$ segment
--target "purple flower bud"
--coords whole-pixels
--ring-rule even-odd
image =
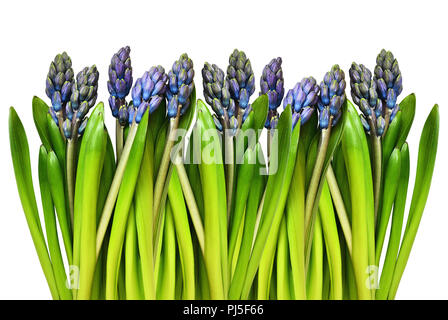
[[[81,135],[82,135],[85,130],[88,120],[87,116],[82,122],[78,129],[78,134]]]
[[[240,89],[237,80],[234,78],[229,80],[230,90],[231,95],[233,99],[239,100],[239,91]]]
[[[247,81],[246,86],[246,90],[248,91],[249,95],[252,95],[254,93],[255,89],[255,78],[253,74],[252,74]]]
[[[329,95],[331,99],[337,92],[338,86],[338,82],[335,80],[333,80],[330,85],[329,88]]]
[[[80,104],[79,109],[77,112],[77,119],[81,120],[87,115],[89,108],[88,102],[86,101],[84,101]]]
[[[57,115],[54,109],[52,108],[54,107],[50,107],[49,110],[49,112],[53,120],[56,124],[58,126],[59,124]]]
[[[333,116],[336,116],[339,112],[342,105],[341,101],[341,97],[339,96],[335,96],[331,99],[329,107],[330,114]]]
[[[178,95],[178,102],[183,105],[186,101],[188,98],[190,94],[188,85],[184,84],[180,87]]]
[[[115,71],[117,75],[118,78],[123,78],[124,76],[125,66],[123,62],[121,61],[117,61],[117,63],[115,65]]]
[[[371,114],[371,110],[369,105],[366,99],[364,98],[362,98],[359,105],[361,112],[367,116],[370,116]]]
[[[142,79],[141,83],[142,89],[142,100],[146,100],[145,101],[149,100],[153,93],[154,87],[154,83],[149,77],[145,79]]]
[[[360,115],[361,122],[366,132],[369,132],[370,130],[370,126],[367,121],[363,114]]]
[[[148,108],[149,104],[148,102],[144,101],[145,102],[141,103],[139,107],[137,108],[135,116],[135,121],[137,124],[140,123],[141,120],[144,114]]]
[[[374,111],[375,111],[375,116],[376,118],[380,117],[383,113],[384,103],[383,104],[382,100],[378,99],[378,103]]]
[[[278,96],[276,91],[270,90],[267,94],[269,102],[269,108],[272,109],[276,109],[277,101]]]
[[[173,118],[171,117],[176,117],[178,112],[178,100],[177,96],[173,96],[172,99],[169,100],[167,108],[167,113],[168,117]]]
[[[157,95],[162,95],[165,93],[166,87],[166,77],[164,77],[156,83],[152,92],[152,96]]]
[[[383,117],[381,116],[377,118],[376,128],[376,132],[377,136],[382,136],[384,132],[385,128],[385,121]]]
[[[117,115],[114,115],[118,120],[121,126],[125,126],[128,121],[129,116],[128,109],[125,105],[123,105],[116,111]]]
[[[71,101],[69,101],[66,106],[65,109],[66,114],[66,118],[70,120],[71,122],[73,119],[73,109],[71,105]]]
[[[393,89],[388,89],[387,94],[386,104],[389,109],[393,109],[395,107],[397,99],[395,92]]]
[[[64,101],[68,101],[70,97],[72,85],[71,84],[69,81],[66,81],[63,85],[61,91],[61,100]]]
[[[314,108],[309,107],[304,107],[300,113],[300,125],[302,125],[302,126],[310,120],[312,115],[313,115],[314,109]]]
[[[390,117],[390,122],[392,122],[398,112],[399,111],[400,111],[399,105],[397,103],[396,105],[392,111]]]
[[[320,112],[319,117],[319,128],[322,129],[327,129],[329,124],[330,115],[328,110],[329,109],[325,108]]]
[[[112,95],[109,98],[109,103],[111,110],[113,116],[117,118],[119,110],[118,107],[117,102],[117,98]]]
[[[283,102],[284,110],[289,104],[292,107],[294,107],[293,103],[294,103],[293,93],[293,89],[289,89],[287,94]]]
[[[267,69],[266,76],[266,81],[268,85],[269,89],[273,90],[275,87],[276,81],[276,77],[275,75],[271,70]]]
[[[62,108],[62,104],[61,93],[59,91],[55,91],[52,97],[52,101],[51,102],[53,107],[56,112],[59,112]]]
[[[242,118],[243,124],[249,116],[249,115],[252,111],[252,108],[250,104],[245,110]]]
[[[380,78],[382,79],[378,79],[376,83],[377,83],[377,88],[378,94],[381,99],[385,100],[387,96],[387,87],[385,82],[384,79]]]
[[[401,74],[399,74],[395,81],[394,86],[393,84],[393,89],[395,92],[396,96],[397,96],[401,93],[403,88],[402,83],[402,78]]]
[[[317,93],[315,91],[311,91],[306,97],[306,98],[303,104],[303,107],[306,107],[311,106],[315,104],[317,99]]]
[[[249,95],[246,89],[244,88],[240,90],[240,94],[239,105],[242,109],[245,109],[249,103]]]
[[[300,113],[293,113],[292,118],[292,129],[294,130],[295,127],[298,121],[301,117]]]
[[[131,104],[128,108],[128,123],[131,124],[133,123],[135,117],[136,111],[135,109]]]
[[[72,124],[70,120],[66,119],[63,123],[63,132],[66,139],[71,139],[72,135]]]
[[[117,79],[115,83],[116,93],[117,91],[117,97],[121,99],[124,98],[125,98],[126,94],[125,95],[126,89],[126,83],[124,79]]]
[[[221,123],[218,118],[215,114],[212,115],[216,128],[221,132],[222,132],[223,128]]]
[[[321,84],[320,99],[323,105],[327,105],[331,102],[330,101],[329,87],[323,83]]]
[[[142,90],[141,81],[142,80],[138,79],[135,84],[132,90],[132,98],[134,106],[138,107],[141,104],[142,100]]]
[[[116,96],[116,92],[114,86],[112,85],[110,81],[107,82],[108,90],[111,96]]]

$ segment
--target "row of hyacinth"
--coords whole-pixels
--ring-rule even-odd
[[[269,129],[274,128],[279,116],[277,109],[283,103],[284,108],[291,104],[293,115],[293,126],[300,120],[302,125],[308,121],[316,108],[319,113],[319,128],[324,129],[336,125],[341,115],[341,108],[346,98],[345,92],[346,84],[344,71],[336,64],[327,72],[319,85],[313,77],[304,78],[288,91],[284,99],[284,82],[282,66],[282,58],[273,58],[264,68],[260,80],[260,95],[267,94],[269,102],[269,111],[265,126]],[[353,64],[350,73],[351,92],[355,103],[362,111],[361,120],[367,131],[373,134],[382,135],[384,131],[386,109],[381,106],[385,105],[390,111],[390,122],[398,111],[397,98],[402,89],[402,82],[398,64],[391,53],[383,50],[378,56],[373,80],[369,70],[362,65]],[[216,64],[205,63],[202,72],[204,96],[206,101],[212,108],[217,126],[221,131],[223,127],[232,128],[236,125],[236,121],[238,109],[243,109],[243,122],[251,110],[250,97],[254,91],[254,76],[250,61],[242,51],[235,50],[230,57],[226,75]],[[367,118],[371,118],[374,125],[372,132]]]
[[[168,74],[162,66],[154,66],[133,83],[132,69],[129,45],[122,48],[112,57],[108,72],[109,78],[107,85],[110,94],[109,103],[113,115],[122,126],[134,122],[138,123],[146,109],[151,113],[160,105],[163,99],[167,99],[167,116],[173,118],[178,114],[182,116],[190,105],[190,96],[194,89],[194,75],[193,62],[185,53],[173,65]],[[274,128],[278,117],[278,107],[283,103],[284,108],[290,104],[292,108],[294,125],[300,120],[302,125],[308,121],[316,108],[319,113],[319,128],[324,129],[337,124],[341,114],[341,108],[346,98],[345,91],[346,84],[344,71],[337,65],[327,72],[319,85],[313,77],[304,78],[285,94],[282,64],[282,59],[278,57],[271,60],[263,69],[261,78],[259,95],[267,94],[269,102],[269,111],[265,126],[269,129]],[[387,120],[392,121],[398,110],[397,99],[402,90],[402,77],[397,61],[391,52],[383,50],[378,56],[374,74],[362,64],[353,63],[349,72],[352,99],[361,111],[361,120],[367,132],[379,136],[383,135]],[[61,125],[65,136],[69,139],[76,133],[82,134],[87,120],[86,115],[97,99],[99,73],[96,67],[85,68],[77,74],[75,79],[70,58],[65,52],[56,56],[50,67],[46,83],[46,92],[51,101],[50,112],[57,124]],[[244,121],[251,110],[250,99],[255,90],[255,79],[251,64],[245,53],[235,49],[230,56],[226,73],[215,64],[205,63],[202,72],[204,98],[214,112],[214,118],[218,129],[237,129],[239,115]],[[132,100],[125,100],[131,91]]]

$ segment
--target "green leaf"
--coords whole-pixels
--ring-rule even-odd
[[[388,299],[393,299],[395,295],[411,251],[417,232],[428,196],[434,169],[437,151],[439,132],[439,108],[437,103],[433,108],[426,121],[420,139],[416,175],[411,204],[407,223],[396,264]]]
[[[30,160],[29,147],[27,137],[22,123],[13,107],[11,106],[9,116],[9,133],[11,154],[18,191],[28,225],[38,256],[42,268],[51,292],[53,298],[58,300],[59,296],[51,262],[45,241],[41,225],[36,201],[32,178]]]
[[[376,264],[374,265],[379,265],[380,258],[388,224],[391,212],[394,202],[400,176],[401,164],[401,154],[399,149],[395,148],[390,157],[387,163],[387,167],[385,170],[385,174],[384,179],[385,183],[382,197],[382,209],[380,214],[378,217],[378,221],[376,233],[376,243],[375,247],[376,251]]]
[[[127,220],[135,189],[143,155],[145,145],[148,122],[148,116],[149,112],[145,112],[143,118],[138,126],[134,141],[130,150],[129,159],[126,165],[120,187],[115,207],[110,236],[107,258],[106,281],[106,299],[115,299],[117,296],[117,282],[121,256],[121,252],[124,241]]]
[[[402,113],[402,118],[401,131],[397,143],[397,148],[401,149],[402,146],[406,140],[412,125],[414,119],[416,106],[416,99],[415,94],[412,93],[403,99],[399,105]]]
[[[238,166],[235,199],[235,208],[230,217],[229,230],[229,265],[230,265],[234,255],[237,242],[237,236],[243,220],[247,199],[251,186],[252,179],[256,165],[254,160],[256,159],[256,149],[248,148],[244,155],[243,163]]]
[[[47,116],[49,108],[47,104],[37,96],[34,96],[32,102],[32,109],[34,122],[42,143],[48,151],[52,149],[51,145],[51,141],[47,123]]]
[[[408,187],[410,170],[410,160],[409,151],[407,143],[404,143],[401,149],[401,165],[399,182],[394,204],[389,242],[381,274],[380,285],[376,293],[376,300],[383,300],[387,299],[392,279],[401,239],[404,214],[405,210]]]
[[[53,200],[56,210],[60,227],[69,264],[72,265],[73,263],[72,240],[72,232],[70,227],[69,218],[69,214],[66,208],[66,198],[64,192],[64,175],[62,169],[59,164],[59,161],[56,155],[53,151],[49,151],[47,158],[47,164],[48,178],[51,192]]]
[[[268,297],[272,271],[280,227],[285,207],[296,162],[299,137],[301,128],[299,121],[292,131],[290,141],[289,148],[285,150],[283,145],[279,145],[280,149],[278,152],[288,155],[287,165],[281,185],[281,190],[278,197],[276,209],[274,213],[274,217],[271,224],[269,235],[267,239],[262,257],[260,263],[258,271],[258,298],[264,299]],[[289,106],[286,110],[290,110]]]
[[[40,189],[44,220],[49,252],[54,272],[56,283],[61,300],[72,300],[72,293],[66,285],[67,275],[65,271],[61,250],[59,243],[56,219],[55,217],[54,206],[49,185],[47,167],[47,160],[48,154],[46,148],[41,144],[39,155],[38,166],[39,185]]]
[[[351,201],[352,214],[351,218],[352,228],[352,259],[354,275],[356,279],[357,295],[359,299],[370,299],[372,294],[370,289],[365,285],[366,273],[368,265],[373,265],[375,258],[374,245],[373,220],[374,216],[373,197],[373,188],[370,161],[366,137],[358,114],[353,105],[349,101],[344,133],[341,144],[348,178]],[[369,263],[371,259],[373,263]]]

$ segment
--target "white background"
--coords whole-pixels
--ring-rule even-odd
[[[2,1],[0,8],[0,86],[2,119],[0,141],[2,153],[0,169],[1,202],[0,223],[0,299],[49,299],[50,295],[36,255],[17,193],[9,149],[7,122],[8,107],[14,105],[26,128],[31,149],[34,181],[37,186],[37,157],[40,142],[32,120],[31,103],[34,94],[48,101],[44,91],[49,64],[56,54],[65,50],[72,58],[75,74],[86,65],[96,64],[100,72],[99,100],[107,101],[107,68],[111,57],[122,45],[130,45],[135,80],[153,65],[162,64],[167,70],[182,52],[187,52],[195,62],[198,93],[202,97],[200,70],[205,61],[218,64],[225,71],[229,55],[235,47],[244,50],[251,60],[257,79],[256,95],[262,68],[272,57],[282,56],[286,89],[290,88],[304,77],[312,75],[320,81],[324,74],[336,62],[347,71],[352,61],[363,63],[373,70],[376,56],[383,47],[393,52],[399,62],[403,77],[404,90],[399,100],[415,91],[417,99],[416,117],[408,140],[411,151],[411,171],[415,171],[418,141],[425,118],[435,103],[440,103],[441,127],[438,152],[434,177],[427,205],[412,252],[397,295],[397,299],[447,299],[448,238],[447,177],[447,100],[448,45],[447,2],[418,1],[373,1],[364,5],[359,1],[227,1],[216,2],[208,1],[84,1],[78,0],[67,3],[60,1]],[[113,131],[113,122],[109,114],[108,125]]]

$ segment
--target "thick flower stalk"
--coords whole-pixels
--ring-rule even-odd
[[[236,130],[238,126],[237,120],[235,117],[235,103],[230,94],[229,85],[229,80],[225,76],[224,72],[215,64],[211,65],[206,62],[202,70],[204,96],[206,101],[212,108],[215,114],[214,116],[217,128],[224,133],[224,152],[226,171],[226,180],[227,202],[228,213],[230,214],[231,202],[232,202],[234,183],[234,143],[233,138],[236,133]]]
[[[379,98],[382,100],[383,104],[386,108],[383,110],[385,121],[385,128],[383,135],[387,130],[393,114],[397,112],[398,108],[397,103],[397,99],[402,90],[402,78],[398,63],[391,51],[382,50],[378,55],[376,61],[376,67],[375,67],[373,80],[375,81]]]
[[[353,62],[349,71],[350,79],[351,93],[353,100],[362,113],[360,117],[365,130],[369,133],[372,143],[373,157],[374,161],[373,165],[374,183],[375,222],[378,211],[381,184],[382,166],[382,155],[381,138],[385,132],[386,122],[384,118],[384,102],[379,98],[377,85],[378,81],[373,80],[370,70],[361,64],[359,65]],[[398,109],[398,105],[393,107]],[[383,83],[382,79],[378,82]]]
[[[194,76],[193,62],[185,52],[180,56],[179,60],[176,60],[168,74],[168,82],[166,92],[166,96],[168,101],[167,106],[167,115],[170,119],[170,125],[169,132],[162,157],[160,166],[154,189],[154,207],[155,221],[158,221],[162,195],[165,184],[170,182],[167,176],[170,163],[170,154],[176,138],[176,132],[178,128],[180,118],[186,111],[190,105],[190,97],[196,87],[193,80]]]
[[[313,113],[319,97],[320,88],[317,84],[316,80],[312,77],[308,77],[297,83],[294,88],[289,90],[283,102],[284,108],[291,104],[292,112],[292,123],[293,129],[300,119],[301,125],[305,124],[311,117]]]
[[[77,147],[78,136],[82,135],[87,123],[87,114],[94,105],[96,101],[98,88],[99,73],[95,65],[90,67],[86,67],[77,74],[76,78],[76,82],[72,84],[70,100],[66,105],[65,115],[66,117],[63,123],[63,133],[68,142],[67,145],[67,187],[71,217],[73,224],[74,204],[75,176],[75,168],[77,161],[76,151]]]
[[[129,93],[133,83],[132,68],[130,54],[130,47],[126,46],[121,48],[118,52],[113,55],[108,71],[109,77],[107,84],[108,90],[110,94],[109,103],[113,116],[117,119],[116,126],[117,161],[120,156],[122,151],[124,141],[123,134],[124,127],[128,121],[128,103],[125,99]]]
[[[323,80],[320,85],[320,93],[317,101],[319,130],[321,128],[321,136],[319,142],[316,161],[313,170],[306,197],[305,212],[305,231],[306,259],[308,262],[311,245],[312,238],[316,204],[319,202],[318,195],[318,191],[321,181],[321,177],[326,175],[326,171],[324,164],[327,153],[328,146],[331,134],[332,127],[336,125],[342,114],[342,106],[346,100],[345,89],[346,85],[344,72],[338,65],[334,65],[330,71],[326,73]]]
[[[65,51],[61,54],[58,54],[51,63],[50,66],[46,81],[46,88],[45,90],[47,95],[51,100],[51,104],[50,113],[62,132],[62,124],[65,118],[65,106],[70,100],[71,92],[74,81],[74,73],[72,67],[72,63],[71,59]]]
[[[229,65],[227,69],[227,78],[229,82],[231,98],[235,100],[235,115],[238,120],[238,127],[241,127],[242,119],[244,111],[248,106],[250,97],[255,92],[255,79],[250,61],[246,56],[246,54],[242,51],[235,49],[229,58]]]

